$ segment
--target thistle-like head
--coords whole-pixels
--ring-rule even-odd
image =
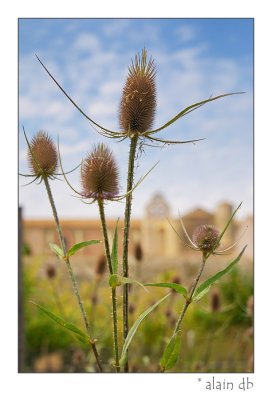
[[[128,76],[124,86],[120,104],[119,117],[120,126],[123,132],[126,133],[131,132],[132,134],[139,133],[143,133],[151,128],[155,116],[156,100],[156,93],[155,76],[156,74],[154,60],[151,58],[147,61],[147,53],[145,49],[143,49],[141,54],[136,55],[134,60],[129,68]]]
[[[205,254],[214,251],[216,247],[217,248],[219,244],[218,241],[220,234],[220,232],[212,225],[201,225],[197,227],[193,233],[192,241],[197,247],[200,250]]]
[[[81,171],[82,195],[83,197],[87,198],[107,200],[113,200],[119,195],[119,172],[117,164],[110,149],[103,144],[98,144],[86,157],[82,164]]]
[[[37,177],[49,177],[53,176],[57,169],[58,165],[58,158],[56,146],[52,140],[46,132],[40,130],[33,138],[29,145],[28,154],[28,158],[29,166],[33,174]]]

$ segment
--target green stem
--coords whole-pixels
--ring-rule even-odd
[[[71,266],[69,259],[65,258],[65,261],[68,271],[72,284],[73,290],[75,294],[85,326],[87,332],[90,338],[90,342],[96,361],[99,372],[102,372],[102,368],[98,353],[96,347],[94,338],[92,339],[90,326],[88,322],[86,313],[83,304],[80,294],[76,279]],[[66,247],[64,238],[58,216],[54,201],[48,179],[45,175],[43,178],[51,207],[55,221],[58,234],[62,249],[64,254],[66,254]]]
[[[129,242],[130,220],[131,216],[132,196],[131,192],[126,198],[125,212],[124,221],[124,228],[123,251],[123,277],[129,277],[128,260],[128,248]],[[138,136],[136,135],[131,138],[129,157],[128,165],[127,186],[127,193],[132,189],[134,177],[134,168],[137,145]],[[129,303],[128,298],[128,286],[126,283],[123,287],[123,340],[124,342],[128,334],[129,328],[129,324],[128,320],[129,316],[128,307]],[[129,371],[128,363],[127,361],[124,367],[124,373]]]
[[[117,305],[116,288],[111,288],[112,298],[112,304],[113,326],[113,334],[114,346],[115,360],[115,364],[116,372],[120,372],[119,358],[118,337],[118,326],[117,309]],[[102,199],[98,199],[98,203],[101,222],[104,240],[104,244],[107,261],[108,266],[110,274],[112,275],[113,271],[110,252],[110,248],[109,244],[107,227],[104,209],[104,204]]]
[[[193,296],[194,294],[200,278],[204,269],[207,258],[203,253],[202,263],[199,271],[197,276],[191,289],[190,294],[188,298],[185,303],[177,322],[176,325],[173,335],[174,336],[180,329],[185,315],[188,308],[192,301]]]

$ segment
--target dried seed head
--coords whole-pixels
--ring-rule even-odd
[[[124,86],[120,104],[119,119],[121,129],[126,133],[129,132],[143,133],[151,128],[154,118],[156,105],[155,66],[154,61],[151,57],[147,62],[147,53],[145,49],[142,50],[142,55],[139,54],[135,56],[135,60],[129,68],[128,76]]]
[[[50,279],[54,279],[56,275],[56,267],[54,265],[50,264],[49,263],[46,267],[46,274],[49,280]]]
[[[30,168],[33,174],[37,176],[37,177],[44,176],[48,177],[53,175],[56,171],[58,166],[58,160],[57,151],[55,145],[50,137],[43,131],[39,131],[32,140],[30,144],[30,149],[28,149],[28,160]]]
[[[96,145],[83,162],[81,169],[81,181],[83,189],[82,196],[86,198],[101,199],[113,200],[118,195],[119,191],[118,183],[119,173],[116,162],[110,149],[103,144]]]
[[[135,258],[138,262],[141,262],[143,258],[143,252],[141,244],[138,242],[135,246],[134,252]]]
[[[101,255],[97,262],[95,270],[96,274],[96,275],[101,276],[105,273],[107,265],[106,258],[104,255]]]
[[[214,312],[218,311],[220,308],[220,292],[218,288],[214,288],[211,295],[211,311]]]
[[[215,246],[220,234],[218,230],[212,225],[199,225],[201,226],[197,227],[193,234],[193,241],[196,245],[203,253],[207,253],[213,250]]]

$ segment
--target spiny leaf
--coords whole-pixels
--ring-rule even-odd
[[[181,338],[180,331],[178,331],[170,340],[167,345],[165,349],[162,357],[160,361],[160,366],[163,371],[168,370],[174,367],[174,366],[178,360],[180,352],[181,342]]]
[[[49,243],[49,246],[52,251],[61,259],[65,258],[64,257],[64,254],[62,249],[57,245],[53,243]]]
[[[213,276],[209,278],[200,285],[197,289],[193,297],[194,300],[197,296],[199,299],[200,294],[204,291],[223,276],[230,272],[233,268],[240,260],[247,246],[244,246],[244,247],[240,253],[235,260],[234,260],[223,270],[217,273]]]
[[[89,240],[91,241],[86,241],[78,243],[72,246],[68,251],[66,255],[68,257],[72,256],[73,255],[79,250],[84,247],[100,243],[102,242],[99,240]]]
[[[160,304],[169,297],[171,293],[169,293],[141,314],[134,323],[130,330],[129,331],[123,346],[122,352],[120,360],[120,365],[123,366],[126,361],[126,353],[131,342],[139,326],[144,319]]]
[[[162,287],[170,288],[174,290],[178,293],[182,295],[186,298],[188,293],[187,292],[186,288],[179,284],[175,283],[167,283],[161,282],[163,283],[149,283],[145,284],[145,286],[149,286]]]
[[[33,304],[46,314],[49,317],[57,323],[63,327],[71,331],[80,337],[82,342],[86,343],[90,343],[90,340],[87,334],[86,334],[74,325],[66,321],[60,317],[56,315],[44,307],[32,301],[30,302]]]
[[[111,258],[113,274],[117,274],[118,272],[118,226],[119,218],[116,223],[114,235],[112,247]]]

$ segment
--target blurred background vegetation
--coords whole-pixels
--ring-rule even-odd
[[[209,293],[197,303],[192,305],[187,312],[182,331],[182,347],[180,360],[171,372],[252,372],[253,366],[253,275],[238,266],[221,281],[212,287]],[[23,372],[95,372],[96,368],[93,357],[86,346],[78,341],[73,335],[50,319],[29,301],[37,302],[68,321],[84,329],[64,264],[57,260],[49,264],[44,256],[30,256],[24,247],[23,264],[24,361]],[[179,294],[173,294],[144,320],[131,343],[129,352],[131,372],[159,372],[159,362],[164,348],[171,335],[184,300]],[[94,270],[90,271],[84,279],[78,273],[78,279],[83,300],[93,331],[93,337],[98,339],[97,345],[104,365],[104,372],[113,372],[112,363],[112,327],[110,290],[107,282],[108,274],[103,271],[103,260],[100,259]],[[147,293],[140,287],[133,285],[130,289],[130,325],[148,307],[166,294],[166,289],[151,287]],[[157,276],[153,277],[152,282],[161,282],[172,281],[179,282],[186,286],[182,274],[182,269],[166,265]],[[143,260],[135,266],[142,272],[150,267]],[[118,287],[119,311],[119,322],[122,318],[121,301],[121,291]],[[199,266],[187,265],[195,271]],[[120,331],[120,345],[122,336]]]

